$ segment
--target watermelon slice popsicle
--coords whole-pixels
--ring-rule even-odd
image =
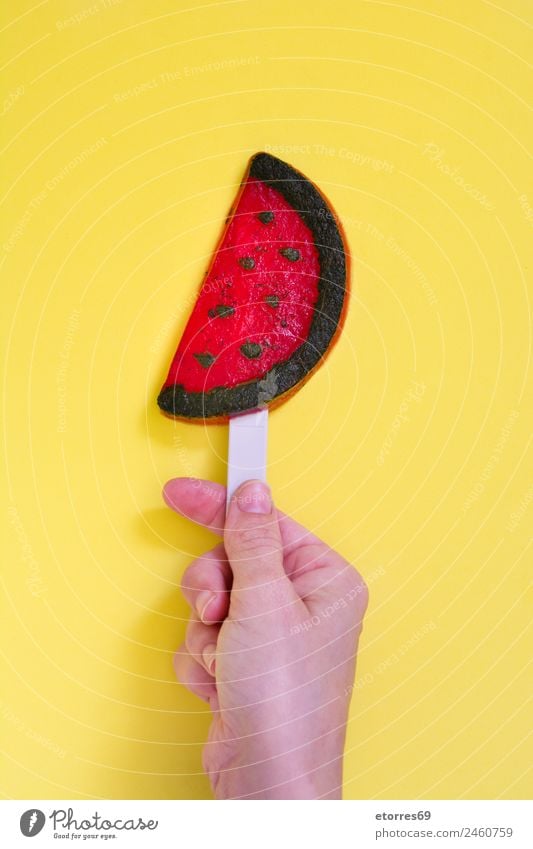
[[[342,229],[332,208],[316,186],[292,166],[267,153],[257,153],[251,159],[158,398],[158,405],[164,413],[180,420],[199,423],[229,423],[228,499],[242,481],[252,478],[266,479],[267,412],[281,403],[305,383],[317,367],[321,365],[341,331],[348,300],[348,253]]]

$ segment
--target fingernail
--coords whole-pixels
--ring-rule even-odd
[[[272,508],[272,502],[269,487],[264,483],[258,480],[255,480],[244,483],[238,490],[234,497],[240,510],[245,513],[264,514],[270,513]]]
[[[216,644],[212,643],[207,645],[202,652],[202,656],[206,666],[211,675],[215,675],[216,657]]]
[[[207,612],[209,607],[216,597],[216,594],[207,590],[199,592],[196,601],[196,607],[200,618],[202,622],[206,622]]]

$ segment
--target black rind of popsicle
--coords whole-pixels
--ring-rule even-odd
[[[286,247],[288,248],[283,248],[278,251],[283,257],[291,262],[297,262],[301,257],[300,251],[290,247]]]
[[[205,368],[209,368],[215,361],[216,357],[206,351],[205,353],[197,353],[193,354],[196,360]]]

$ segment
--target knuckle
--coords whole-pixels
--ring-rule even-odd
[[[321,542],[317,543],[305,543],[300,549],[302,557],[307,563],[320,565],[321,564],[327,565],[336,558],[339,556],[325,544]]]
[[[258,533],[256,529],[245,529],[240,531],[237,537],[237,540],[241,547],[244,547],[250,549],[260,549],[267,548],[269,543],[269,538],[267,533]]]
[[[221,543],[211,550],[199,556],[187,566],[182,575],[180,582],[181,591],[186,595],[196,591],[201,591],[205,589],[214,589],[223,585],[229,578],[228,568],[225,562],[226,554]]]
[[[213,741],[210,740],[203,748],[201,760],[203,769],[211,781],[215,792],[219,781],[221,772],[217,760],[215,751],[213,748]]]
[[[360,588],[360,593],[361,605],[364,611],[368,607],[369,599],[369,591],[368,586],[364,580],[360,575],[360,582],[359,584]]]
[[[353,567],[341,554],[331,549],[324,555],[324,560],[332,570],[335,577],[334,579],[339,585],[344,586],[348,589],[352,589],[354,584],[357,573]]]

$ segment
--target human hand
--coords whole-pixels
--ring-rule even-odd
[[[209,703],[214,714],[202,760],[217,799],[341,799],[343,746],[358,643],[368,599],[367,587],[358,572],[343,558],[306,529],[273,507],[268,487],[255,480],[243,484],[234,495],[225,519],[226,491],[220,484],[180,477],[166,483],[163,493],[166,503],[176,512],[223,536],[224,542],[194,561],[184,572],[181,588],[192,609],[185,640],[173,659],[178,680]]]

